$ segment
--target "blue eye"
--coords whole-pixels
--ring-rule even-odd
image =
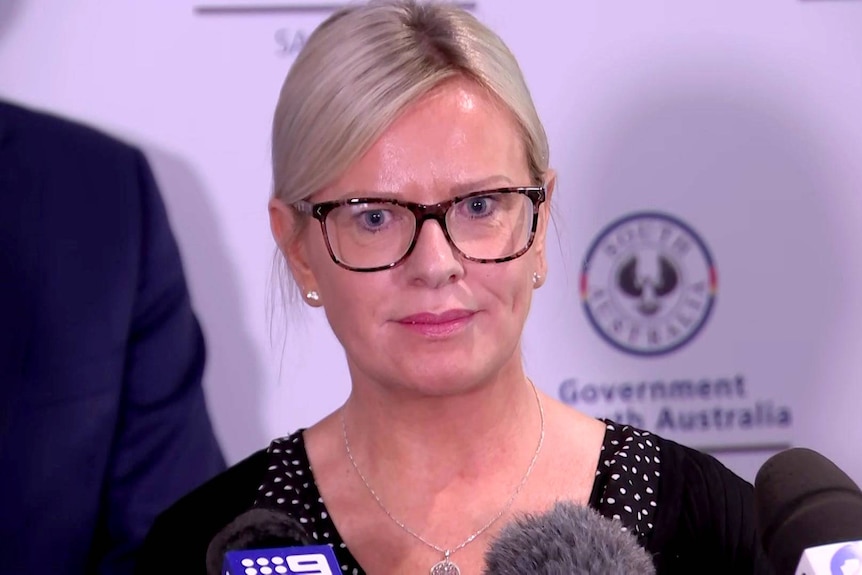
[[[475,218],[482,218],[492,214],[495,210],[495,199],[489,196],[475,196],[464,201],[464,209],[466,217]]]
[[[363,224],[366,228],[371,229],[382,227],[386,222],[386,215],[383,210],[377,209],[375,210],[370,210],[363,212],[360,216]]]
[[[480,214],[484,213],[487,208],[487,198],[475,198],[471,200],[469,207],[472,214]]]

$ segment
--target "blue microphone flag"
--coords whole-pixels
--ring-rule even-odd
[[[249,550],[235,550],[226,552],[222,571],[224,575],[337,575],[341,573],[332,548],[327,545],[290,547]]]

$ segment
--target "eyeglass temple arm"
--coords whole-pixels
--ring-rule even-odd
[[[311,215],[313,214],[313,204],[305,200],[300,200],[293,203],[292,206],[298,211],[304,214]]]

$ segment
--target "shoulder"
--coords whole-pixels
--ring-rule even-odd
[[[710,562],[722,572],[765,574],[770,571],[755,528],[753,485],[741,478],[712,456],[664,438],[656,437],[662,454],[662,472],[657,501],[656,525],[649,546],[660,564],[692,567]]]
[[[265,506],[269,501],[259,502],[258,498],[268,481],[278,471],[287,451],[295,446],[297,457],[303,453],[302,430],[298,430],[289,436],[273,440],[268,448],[257,451],[208,481],[179,500],[157,517],[142,547],[138,560],[136,572],[143,575],[163,571],[168,558],[171,562],[171,572],[201,573],[205,571],[204,559],[210,542],[220,531],[238,516],[254,507]]]
[[[713,457],[647,431],[606,421],[607,425],[592,503],[602,514],[622,521],[625,527],[637,535],[643,546],[652,553],[658,572],[664,574],[703,571],[703,565],[711,565],[709,572],[750,574],[769,572],[754,526],[753,487]]]
[[[140,551],[138,573],[154,573],[164,569],[169,558],[178,571],[193,573],[203,570],[203,558],[210,541],[220,530],[237,516],[253,506],[258,487],[266,472],[269,456],[267,449],[262,449],[224,471],[179,500],[157,517]]]
[[[642,429],[606,421],[607,428],[602,449],[604,461],[599,465],[609,468],[611,473],[622,471],[631,475],[636,475],[641,482],[645,482],[657,490],[658,504],[665,506],[670,502],[680,503],[681,498],[695,501],[705,498],[711,498],[719,494],[745,499],[753,493],[753,488],[714,457]]]
[[[77,154],[87,151],[118,154],[132,154],[135,148],[115,137],[81,122],[73,121],[51,112],[46,112],[7,102],[0,102],[0,140],[4,143],[14,143],[29,146],[39,145],[42,152],[62,149]]]
[[[85,123],[68,119],[55,114],[0,101],[0,154],[5,170],[10,171],[19,187],[26,188],[29,181],[44,193],[51,193],[51,200],[63,200],[62,190],[70,190],[69,195],[79,202],[95,202],[89,208],[99,207],[104,202],[122,205],[123,197],[136,196],[140,187],[149,184],[149,165],[143,153],[136,147]]]
[[[662,476],[660,501],[665,502],[669,499],[685,505],[679,511],[684,512],[694,505],[712,505],[721,504],[726,511],[739,509],[744,512],[749,511],[748,506],[753,500],[753,486],[738,476],[713,456],[685,446],[671,440],[656,436],[657,444],[661,449],[663,478]]]

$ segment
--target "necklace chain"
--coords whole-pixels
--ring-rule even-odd
[[[528,466],[518,485],[498,513],[497,513],[480,528],[458,545],[450,549],[444,548],[429,541],[406,525],[389,511],[358,466],[353,456],[348,439],[343,409],[340,415],[344,444],[350,463],[382,511],[401,529],[427,546],[444,555],[444,560],[447,564],[451,555],[468,545],[498,521],[511,506],[530,476],[537,461],[543,445],[545,433],[545,415],[541,399],[534,383],[528,380],[533,390],[538,406],[540,417],[540,434],[536,449]]]

